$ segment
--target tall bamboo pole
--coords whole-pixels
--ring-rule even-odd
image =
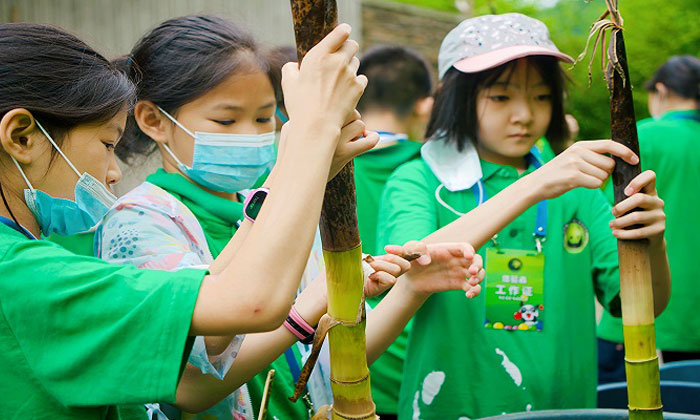
[[[620,269],[620,291],[625,348],[625,359],[628,389],[629,416],[631,420],[663,419],[660,393],[659,370],[655,339],[653,291],[651,280],[651,270],[648,257],[648,240],[618,240],[618,250]],[[632,95],[626,53],[616,0],[608,2],[610,13],[615,24],[611,32],[611,38],[608,53],[609,61],[607,75],[611,97],[611,135],[613,140],[623,144],[639,155],[639,149]],[[616,157],[616,164],[613,174],[613,179],[616,204],[627,198],[624,191],[629,182],[640,173],[640,164],[630,165]]]
[[[320,226],[326,269],[328,296],[328,316],[341,323],[329,331],[329,341],[331,361],[331,384],[334,400],[332,414],[333,420],[350,419],[357,420],[376,419],[375,406],[371,398],[369,375],[366,358],[362,257],[356,209],[355,187],[352,161],[327,185],[322,209]],[[337,25],[337,6],[335,0],[290,0],[291,4],[299,62],[309,50]]]

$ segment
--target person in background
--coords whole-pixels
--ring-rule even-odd
[[[553,145],[568,137],[564,108],[565,76],[558,61],[573,61],[555,47],[543,22],[518,13],[478,16],[462,22],[445,37],[438,56],[440,83],[420,158],[398,167],[387,182],[380,206],[378,230],[380,244],[417,239],[432,241],[469,240],[486,259],[487,289],[475,301],[465,305],[455,293],[434,294],[415,315],[409,341],[399,400],[399,418],[459,419],[483,417],[532,410],[594,407],[596,403],[595,336],[594,295],[619,316],[619,271],[616,239],[648,239],[656,315],[667,305],[670,284],[664,239],[663,204],[656,193],[654,172],[643,172],[626,187],[629,198],[612,208],[599,189],[616,164],[608,152],[634,165],[639,158],[627,148],[610,140],[577,142],[545,164],[533,144],[544,135]],[[639,228],[625,229],[639,222]]]
[[[419,53],[406,47],[391,45],[380,45],[368,49],[361,57],[358,73],[368,76],[368,85],[357,107],[368,129],[376,131],[380,134],[379,143],[371,150],[354,159],[358,220],[363,252],[371,254],[383,253],[383,249],[376,246],[376,234],[379,203],[386,181],[394,170],[401,165],[418,157],[433,101],[431,95],[433,87],[432,78],[428,63]],[[372,383],[372,395],[382,419],[396,418],[399,391],[409,323],[406,329],[389,348],[370,368]],[[381,296],[366,300],[373,307],[377,305]]]
[[[656,347],[661,350],[663,362],[693,359],[700,359],[700,324],[696,320],[695,310],[700,299],[700,284],[695,269],[697,257],[694,252],[700,232],[700,196],[694,192],[700,179],[700,163],[696,155],[700,138],[700,59],[688,55],[672,57],[661,66],[645,86],[649,94],[648,101],[651,117],[640,121],[637,128],[639,141],[642,169],[656,172],[659,195],[665,201],[667,249],[673,283],[669,304],[663,314],[656,319]],[[605,311],[598,326],[599,383],[625,381],[623,336],[621,321]],[[608,182],[605,189],[609,201],[614,202],[612,182]]]

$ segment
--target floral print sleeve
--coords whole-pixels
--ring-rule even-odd
[[[195,217],[187,207],[166,191],[152,184],[146,182],[119,199],[109,212],[97,230],[95,247],[97,256],[112,263],[133,265],[140,268],[175,270],[187,267],[210,265],[213,261],[202,229]]]
[[[203,230],[192,212],[176,198],[164,190],[152,184],[145,182],[118,200],[106,216],[97,230],[95,238],[95,250],[98,257],[115,264],[129,264],[139,268],[169,270],[197,267],[208,267],[213,261]],[[244,337],[240,335],[235,337],[229,346],[222,354],[215,357],[208,357],[203,337],[197,337],[188,362],[206,373],[222,379],[234,361]]]

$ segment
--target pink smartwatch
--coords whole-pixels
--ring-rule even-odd
[[[254,222],[260,211],[263,203],[266,197],[269,192],[269,188],[261,187],[250,192],[250,193],[246,198],[244,202],[243,208],[243,212],[245,219]]]

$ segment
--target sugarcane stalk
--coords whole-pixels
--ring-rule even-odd
[[[367,366],[363,288],[362,252],[357,219],[353,165],[351,161],[327,185],[321,215],[320,228],[326,272],[328,295],[328,315],[339,323],[328,332],[331,362],[331,386],[333,395],[332,420],[349,419],[377,419],[370,391],[369,370]],[[300,63],[306,53],[337,25],[337,6],[335,0],[290,0],[291,4],[298,57]]]
[[[620,292],[625,349],[625,360],[628,390],[629,419],[634,420],[663,419],[662,410],[658,360],[656,351],[653,294],[647,240],[618,240],[618,252],[620,268]],[[624,144],[639,156],[639,149],[629,73],[622,29],[618,26],[620,22],[616,22],[616,26],[612,30],[608,52],[609,62],[606,75],[611,95],[611,136],[614,141]],[[631,165],[616,157],[613,179],[616,204],[627,198],[624,190],[631,180],[641,173],[640,164]],[[615,2],[608,2],[609,6],[614,6],[614,10],[610,10],[613,19],[619,19]]]

